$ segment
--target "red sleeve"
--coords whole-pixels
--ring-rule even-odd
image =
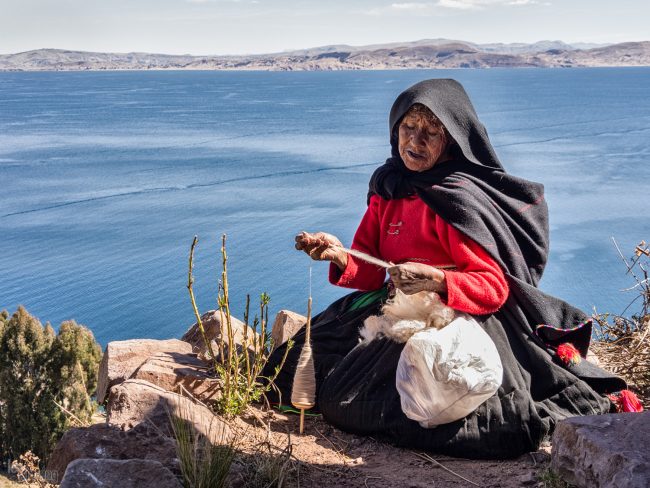
[[[444,270],[447,284],[447,305],[457,310],[477,315],[495,312],[505,303],[509,293],[508,283],[500,266],[481,246],[448,224],[436,215],[436,229],[442,245],[457,266],[457,270]]]
[[[335,264],[330,263],[329,278],[330,283],[338,286],[366,291],[380,289],[385,280],[385,269],[368,263],[352,256],[348,255],[348,264],[342,272]],[[376,257],[380,257],[379,252],[379,197],[373,196],[357,230],[351,247]]]

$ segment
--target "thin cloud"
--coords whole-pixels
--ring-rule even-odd
[[[434,2],[406,2],[394,3],[371,9],[364,12],[367,15],[377,16],[390,14],[415,12],[426,15],[432,14],[449,9],[470,11],[471,10],[481,10],[492,7],[505,6],[547,5],[551,4],[548,2],[541,2],[538,0],[438,0]]]
[[[185,0],[186,3],[198,4],[217,3],[238,3],[242,0]],[[253,3],[260,3],[258,2],[250,2]]]
[[[479,10],[494,6],[517,6],[534,5],[539,4],[539,0],[437,0],[439,1],[435,4],[440,7],[453,9],[466,10]]]
[[[476,9],[478,8],[475,1],[469,0],[439,0],[437,6],[454,9],[467,10]]]
[[[392,5],[391,3],[391,8],[401,10],[420,10],[425,9],[431,7],[431,4],[423,3],[393,3]]]

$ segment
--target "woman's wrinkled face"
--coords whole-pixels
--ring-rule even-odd
[[[402,119],[398,129],[398,147],[399,153],[405,165],[409,170],[421,172],[430,169],[440,160],[444,160],[445,151],[447,147],[447,135],[443,125],[433,114],[430,110],[423,106],[416,105],[410,109]]]

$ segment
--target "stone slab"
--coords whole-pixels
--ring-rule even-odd
[[[137,459],[124,460],[102,459],[78,459],[69,464],[59,488],[182,488],[182,484],[171,472],[160,463],[155,461]]]
[[[282,310],[277,313],[272,329],[271,334],[274,349],[275,348],[286,342],[291,338],[306,324],[307,318],[304,316],[289,310]]]
[[[143,339],[132,339],[134,340],[116,341],[108,343],[102,358],[99,369],[97,390],[96,394],[98,403],[103,404],[111,387],[122,382],[131,377],[138,368],[151,356],[158,353],[170,353],[186,354],[192,352],[192,346],[186,342],[176,339],[165,340]]]
[[[186,397],[166,390],[141,379],[130,379],[110,389],[107,407],[107,423],[118,427],[123,430],[129,430],[144,422],[155,425],[164,435],[173,436],[170,415],[175,415],[192,422],[197,430],[216,444],[227,444],[232,438],[232,433],[228,424],[220,417],[214,414],[209,408]]]
[[[208,403],[216,402],[221,398],[222,390],[222,381],[216,377],[214,370],[205,362],[198,358],[196,354],[165,353],[156,354],[147,359],[133,374],[132,378],[145,380],[166,390],[179,393],[186,391],[203,402]]]
[[[650,484],[650,411],[639,413],[623,413],[569,418],[558,423],[552,438],[551,468],[559,474],[562,479],[580,488],[647,488]]]
[[[96,424],[89,427],[81,428],[73,428],[67,431],[58,443],[48,459],[47,471],[55,476],[54,482],[59,483],[69,464],[78,459],[141,459],[157,461],[177,475],[180,475],[180,465],[177,457],[175,441],[169,437],[165,437],[154,428],[146,424],[141,424],[126,432],[116,427],[105,424]]]

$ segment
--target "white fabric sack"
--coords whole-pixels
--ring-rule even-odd
[[[401,400],[401,408],[407,417],[420,423],[422,427],[428,428],[458,420],[468,415],[497,391],[502,382],[503,368],[496,346],[477,321],[467,314],[460,315],[441,330],[430,328],[416,333],[407,341],[399,359],[396,375],[396,384]]]

